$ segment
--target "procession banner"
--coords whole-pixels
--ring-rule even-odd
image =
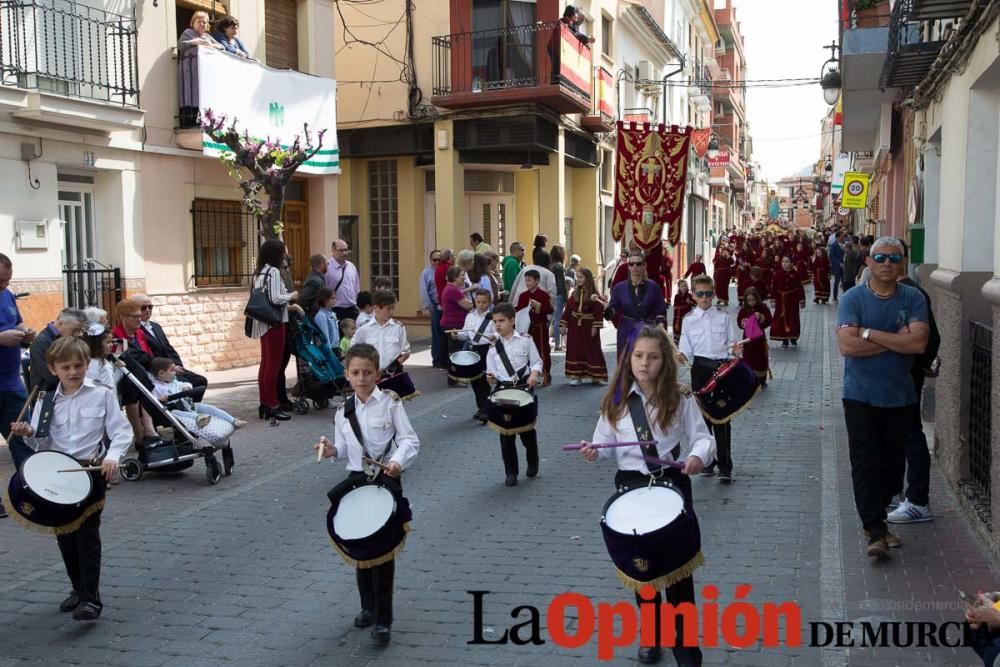
[[[307,123],[314,142],[319,131],[325,129],[322,149],[299,168],[300,172],[316,174],[340,174],[340,166],[336,127],[336,81],[288,70],[276,70],[256,62],[208,48],[198,48],[198,73],[199,107],[238,121],[239,130],[245,130],[253,137],[278,141],[285,147],[289,146]],[[217,157],[227,151],[226,146],[214,142],[207,135],[203,135],[203,153]]]
[[[703,158],[707,154],[708,146],[711,136],[711,127],[705,127],[707,128],[696,129],[692,131],[691,137],[692,145],[694,149],[696,157]]]
[[[688,127],[682,130],[673,125],[668,132],[664,125],[635,124],[619,121],[617,136],[617,166],[615,188],[615,210],[611,236],[620,242],[631,225],[632,238],[641,249],[648,250],[661,242],[665,225],[669,242],[675,246],[680,240],[683,206],[692,129]]]

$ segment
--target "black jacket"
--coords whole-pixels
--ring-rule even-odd
[[[928,315],[929,335],[927,345],[923,353],[913,355],[913,367],[915,371],[930,368],[939,351],[941,340],[940,334],[934,317],[931,299],[928,293],[913,280],[908,277],[899,281],[900,283],[914,288],[920,291],[924,298],[928,309]]]
[[[58,379],[49,372],[46,357],[47,351],[54,341],[60,337],[59,333],[54,331],[51,324],[43,328],[35,337],[30,346],[30,363],[29,372],[30,390],[41,385],[41,389],[47,391],[55,388],[58,384]]]
[[[297,302],[312,320],[318,311],[319,307],[317,300],[318,291],[325,286],[325,275],[311,270],[299,292]]]
[[[146,339],[155,357],[160,357],[169,358],[175,365],[183,367],[182,360],[177,352],[170,343],[162,327],[156,322],[150,321],[149,324],[153,331],[151,336],[147,330]]]

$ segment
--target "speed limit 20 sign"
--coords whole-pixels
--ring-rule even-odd
[[[844,177],[844,186],[841,201],[842,208],[855,209],[865,208],[867,203],[869,184],[869,175],[864,173],[854,172],[847,172]]]

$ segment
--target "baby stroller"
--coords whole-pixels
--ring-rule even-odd
[[[150,416],[155,426],[173,429],[173,439],[145,437],[142,444],[136,446],[137,457],[122,460],[121,475],[127,481],[140,481],[147,472],[177,473],[191,467],[195,459],[204,458],[206,466],[206,478],[210,484],[217,484],[223,475],[230,476],[235,462],[229,440],[234,427],[216,419],[212,420],[214,430],[212,434],[195,429],[195,424],[175,415],[152,394],[148,373],[140,363],[126,354],[119,358],[125,362],[123,381],[129,382],[136,388],[140,405]],[[169,396],[167,402],[188,398],[199,400],[204,391],[203,386]],[[222,465],[215,457],[215,451],[221,451]]]
[[[329,408],[331,398],[341,395],[347,385],[343,365],[328,345],[322,333],[309,318],[290,311],[289,320],[292,335],[293,351],[296,358],[297,383],[295,394],[298,398],[293,404],[293,411],[297,414],[306,414],[309,410],[308,400],[311,400],[316,410]]]

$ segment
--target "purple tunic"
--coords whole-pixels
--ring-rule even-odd
[[[645,325],[666,325],[667,309],[660,286],[649,279],[639,286],[640,296],[636,296],[636,288],[629,279],[617,284],[612,289],[608,307],[621,316],[617,332],[617,355],[620,356],[633,331]]]

